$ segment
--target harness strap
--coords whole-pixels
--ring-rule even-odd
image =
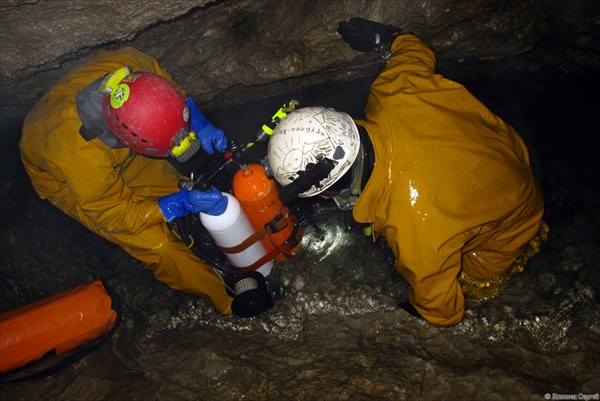
[[[241,252],[246,249],[250,246],[255,242],[263,238],[267,234],[267,230],[264,227],[259,230],[255,231],[254,233],[239,244],[231,247],[226,247],[218,246],[222,251],[229,254],[235,254]]]
[[[288,226],[284,214],[279,213],[272,221],[266,224],[260,229],[255,232],[239,244],[231,247],[219,247],[224,253],[239,253],[246,249],[257,241],[268,235],[274,248],[249,266],[242,267],[240,266],[232,266],[237,270],[245,271],[250,270],[255,270],[276,256],[280,252],[288,255],[292,255],[291,251],[299,242],[297,235],[302,230],[294,229],[290,236],[281,244],[275,244],[270,238],[270,234],[279,232]]]

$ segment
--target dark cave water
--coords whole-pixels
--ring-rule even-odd
[[[598,164],[597,102],[588,97],[599,92],[597,74],[569,77],[553,71],[473,79],[451,75],[470,65],[459,65],[444,74],[463,83],[493,111],[512,124],[527,139],[546,196],[546,220],[551,226],[550,238],[540,254],[530,261],[525,272],[505,286],[497,298],[469,305],[463,321],[453,328],[435,328],[397,308],[398,302],[406,295],[407,285],[393,269],[393,261],[384,243],[373,244],[355,228],[350,216],[325,203],[314,203],[315,221],[326,234],[322,237],[313,226],[306,229],[301,259],[277,264],[273,274],[285,282],[288,295],[266,314],[252,319],[219,316],[205,301],[170,290],[118,248],[92,234],[35,195],[18,160],[15,138],[2,162],[2,312],[99,277],[113,293],[121,317],[113,334],[99,346],[36,378],[0,384],[2,400],[497,400],[524,400],[559,399],[563,396],[597,399],[600,388],[600,308],[598,296],[600,285],[600,179]],[[355,82],[321,86],[207,114],[233,138],[249,139],[283,102],[296,98],[304,105],[327,105],[360,117],[371,78]]]

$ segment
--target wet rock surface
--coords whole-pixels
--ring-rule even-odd
[[[533,258],[524,272],[506,285],[495,299],[469,304],[463,322],[451,328],[435,328],[397,308],[408,287],[393,268],[393,260],[384,243],[371,243],[349,217],[326,203],[314,203],[316,227],[307,226],[301,259],[277,264],[273,274],[287,285],[286,297],[265,314],[251,319],[219,316],[206,301],[170,290],[117,247],[96,236],[35,195],[15,154],[2,160],[2,279],[0,283],[3,311],[97,278],[104,280],[120,311],[120,320],[113,334],[96,348],[47,375],[30,380],[0,384],[2,399],[21,400],[436,400],[448,399],[539,400],[546,394],[597,394],[600,390],[600,307],[598,293],[600,286],[600,179],[597,173],[596,105],[585,100],[587,92],[598,93],[598,74],[570,76],[556,70],[524,74],[505,74],[502,62],[464,63],[441,66],[444,74],[463,83],[491,109],[514,126],[529,142],[546,198],[546,220],[550,225],[550,238],[540,254]],[[296,97],[303,105],[326,104],[359,116],[367,94],[370,77],[345,84],[326,84],[237,107],[210,110],[209,117],[234,137],[247,137],[284,102]],[[495,78],[477,78],[484,70]],[[11,129],[18,130],[19,120]]]

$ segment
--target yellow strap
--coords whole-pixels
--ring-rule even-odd
[[[284,104],[282,108],[284,112],[288,113],[295,110],[299,103],[297,100],[291,100],[289,103],[285,104]]]
[[[102,83],[99,89],[99,92],[104,93],[109,93],[113,92],[116,86],[126,77],[132,72],[132,67],[125,66],[118,69],[114,71],[109,75],[107,77]]]

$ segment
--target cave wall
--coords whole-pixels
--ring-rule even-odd
[[[543,51],[515,68],[536,69],[543,63],[555,63],[568,72],[583,66],[598,64],[598,28],[600,17],[598,2],[594,0],[468,0],[184,0],[149,0],[141,2],[42,0],[4,0],[0,6],[0,112],[3,119],[23,116],[48,87],[82,58],[102,50],[125,46],[134,46],[155,56],[181,86],[203,107],[214,108],[242,102],[251,97],[260,97],[266,85],[274,83],[302,86],[326,80],[351,79],[372,70],[377,57],[356,52],[343,43],[336,32],[337,22],[355,15],[399,26],[418,35],[436,49],[438,60],[457,59],[491,59],[526,53],[541,47]]]
[[[337,21],[356,15],[398,25],[419,35],[436,49],[439,62],[456,64],[469,73],[470,60],[501,60],[504,72],[533,71],[552,65],[567,76],[588,68],[598,68],[598,0],[314,0],[147,0],[140,2],[97,0],[0,0],[0,135],[3,144],[0,159],[0,194],[3,260],[1,305],[6,310],[100,276],[118,293],[123,309],[119,335],[107,352],[94,354],[99,362],[77,364],[70,374],[13,388],[14,399],[72,399],[98,392],[111,399],[146,399],[160,392],[190,394],[189,384],[208,383],[206,391],[237,390],[240,382],[249,383],[253,377],[265,378],[257,387],[265,383],[300,397],[329,383],[330,389],[340,390],[344,380],[362,385],[365,389],[416,388],[416,394],[462,395],[493,387],[493,393],[520,399],[533,390],[540,399],[545,391],[596,392],[598,381],[591,379],[598,370],[586,341],[597,344],[598,321],[593,296],[597,230],[597,198],[586,194],[598,192],[588,166],[596,154],[584,116],[595,117],[591,108],[580,107],[581,80],[533,91],[507,83],[505,92],[494,86],[487,97],[502,97],[498,104],[523,110],[511,113],[517,127],[534,126],[551,151],[546,157],[561,175],[551,179],[557,190],[546,193],[556,209],[596,211],[574,217],[575,224],[553,225],[554,238],[565,238],[569,246],[551,248],[497,304],[468,314],[465,323],[448,337],[415,324],[402,328],[407,318],[393,312],[359,326],[360,319],[337,316],[312,319],[304,330],[306,315],[321,307],[366,310],[386,294],[378,285],[347,285],[330,295],[328,275],[312,270],[290,269],[305,291],[289,295],[284,307],[267,319],[269,330],[261,320],[249,328],[213,318],[212,308],[182,293],[170,290],[119,249],[36,197],[18,159],[18,124],[4,124],[7,120],[18,120],[50,85],[84,57],[101,50],[130,45],[153,54],[203,107],[215,108],[270,94],[279,87],[309,85],[326,80],[348,80],[371,73],[383,63],[376,56],[354,53],[335,33]],[[186,333],[205,342],[193,348],[177,333],[176,341],[154,342],[140,360],[131,355],[167,327],[193,328]],[[286,328],[314,333],[306,350],[301,347],[288,363],[289,341],[275,343],[268,339]],[[340,366],[367,365],[374,380],[333,369],[319,355],[341,355]],[[566,101],[564,116],[546,119],[546,115],[564,113],[560,106],[544,109],[556,92]],[[182,373],[181,362],[189,355],[209,356],[209,364],[186,363],[190,368]],[[250,365],[239,369],[238,355],[251,355],[258,347],[270,351],[244,361]],[[553,349],[554,343],[560,345],[558,356],[536,355],[530,348]],[[302,360],[313,377],[293,375]],[[477,358],[454,358],[461,345]],[[328,333],[348,335],[323,345]],[[584,165],[581,183],[569,180]],[[476,73],[495,74],[486,62]],[[400,374],[388,380],[387,372],[395,365]],[[256,337],[268,338],[262,347],[255,346]],[[230,344],[249,344],[248,353]],[[541,110],[524,118],[539,102]],[[359,270],[354,282],[369,276]],[[366,290],[376,298],[360,298]],[[510,363],[524,361],[517,371]],[[579,160],[570,160],[564,155],[577,154]],[[223,336],[223,328],[235,336]],[[388,304],[395,308],[397,297]],[[339,277],[334,268],[328,274]]]

